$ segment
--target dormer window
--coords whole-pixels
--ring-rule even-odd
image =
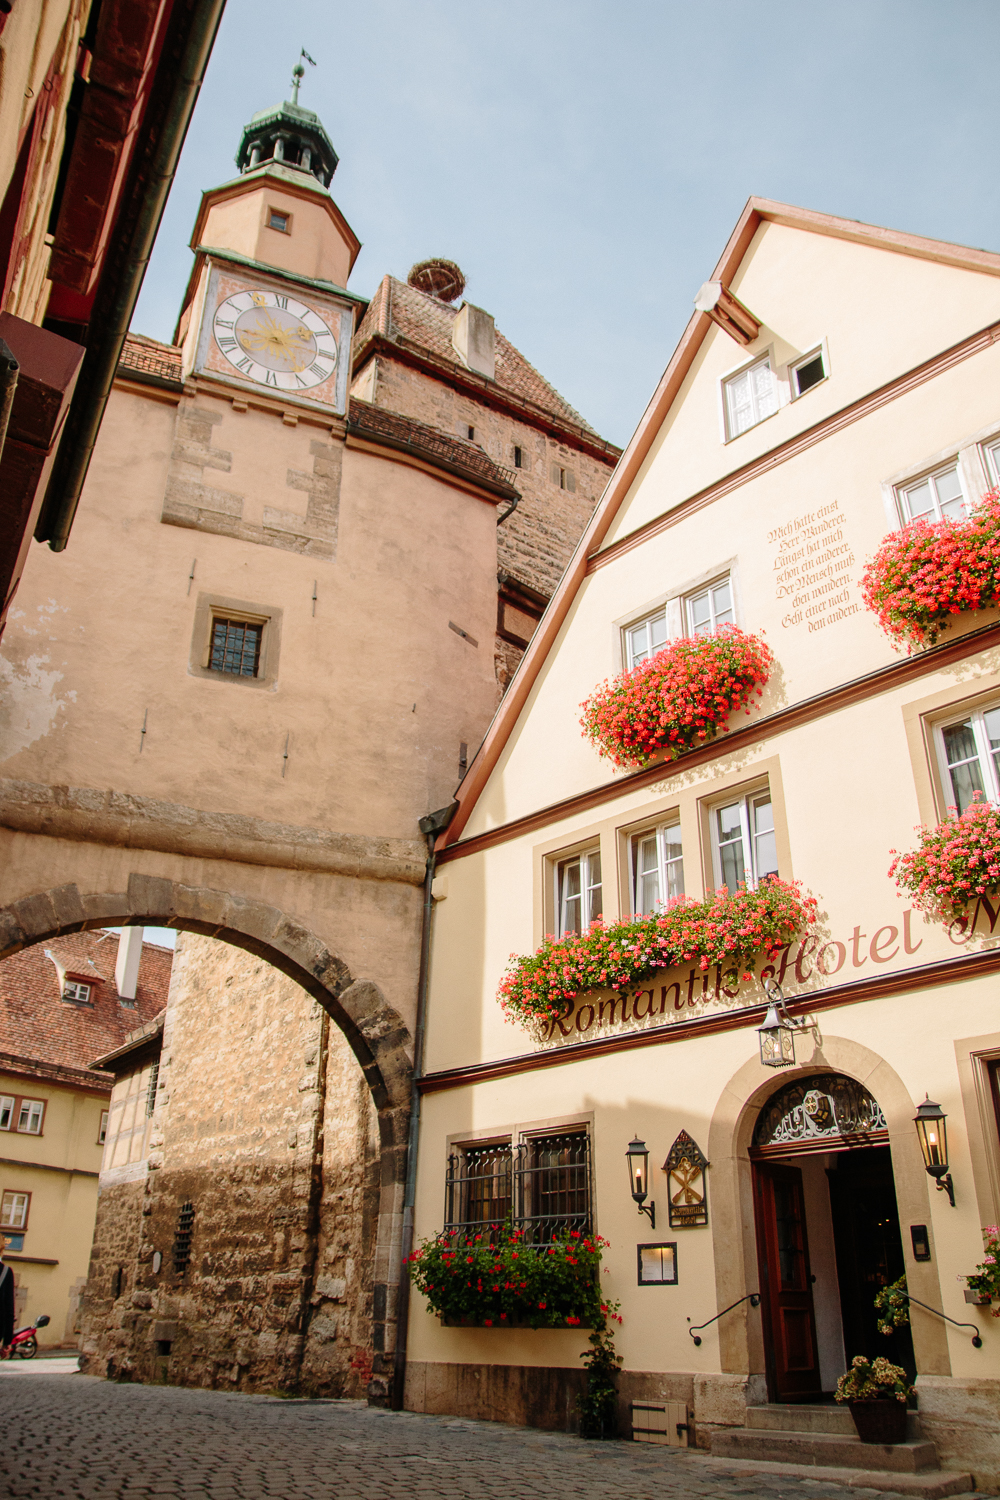
[[[290,215],[272,210],[269,212],[268,227],[282,233],[290,233]]]
[[[67,1001],[88,1004],[91,999],[92,987],[89,983],[67,976],[63,985],[62,998]]]

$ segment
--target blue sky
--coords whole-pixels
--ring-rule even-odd
[[[456,260],[466,273],[468,298],[490,310],[505,333],[605,437],[627,442],[746,199],[752,194],[985,248],[1000,249],[1000,197],[997,190],[999,0],[757,0],[532,0],[368,0],[360,8],[322,0],[230,0],[133,326],[157,338],[170,339],[191,262],[187,244],[202,189],[230,179],[241,127],[255,111],[283,99],[301,46],[314,57],[299,102],[318,111],[342,160],[331,191],[364,244],[350,287],[369,296],[387,270],[404,278],[411,263],[435,254]]]

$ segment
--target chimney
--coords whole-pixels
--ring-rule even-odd
[[[140,926],[123,927],[119,940],[115,974],[116,983],[119,999],[132,1001],[136,999],[139,969],[142,952],[144,928]]]
[[[464,301],[453,324],[452,343],[459,357],[467,367],[491,380],[495,380],[495,325],[492,315]]]

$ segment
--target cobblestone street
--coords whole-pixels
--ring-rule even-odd
[[[622,1442],[594,1443],[529,1429],[372,1410],[360,1402],[312,1402],[174,1388],[115,1384],[77,1374],[43,1374],[36,1364],[31,1377],[10,1373],[0,1380],[0,1414],[6,1439],[0,1459],[0,1492],[5,1497],[91,1497],[95,1500],[130,1500],[134,1497],[209,1497],[213,1500],[322,1500],[394,1500],[404,1496],[513,1499],[575,1495],[584,1500],[650,1500],[668,1495],[683,1500],[726,1500],[730,1497],[786,1497],[790,1500],[839,1500],[875,1496],[877,1491],[749,1471],[729,1463],[674,1450]]]

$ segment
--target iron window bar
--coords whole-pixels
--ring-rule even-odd
[[[173,1248],[173,1268],[175,1276],[184,1277],[191,1258],[191,1249],[195,1211],[193,1203],[189,1200],[183,1203],[179,1212]]]
[[[256,677],[258,672],[263,627],[259,624],[219,617],[213,620],[209,666],[211,670],[233,675]]]
[[[962,1329],[973,1329],[973,1335],[971,1341],[974,1348],[982,1348],[983,1342],[977,1325],[954,1320],[940,1310],[923,1303],[918,1299],[914,1298],[904,1291],[898,1294],[905,1297],[908,1302],[912,1302],[955,1326]]]
[[[477,1232],[491,1241],[501,1226],[509,1225],[522,1233],[526,1243],[546,1247],[574,1231],[586,1235],[592,1231],[592,1183],[590,1138],[587,1132],[563,1133],[530,1138],[515,1145],[508,1143],[468,1147],[449,1156],[446,1184],[446,1232]]]
[[[730,1311],[747,1301],[755,1308],[759,1306],[761,1299],[759,1292],[755,1292],[746,1295],[721,1311],[702,1325],[696,1325],[689,1327],[688,1331],[693,1340],[695,1345],[700,1347],[702,1340],[699,1333]]]

